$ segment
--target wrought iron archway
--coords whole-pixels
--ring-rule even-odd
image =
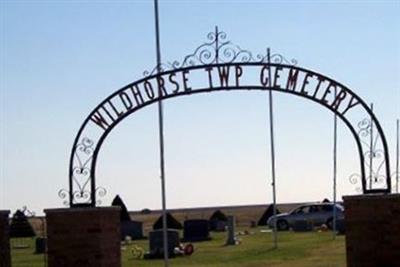
[[[176,61],[163,64],[143,73],[144,78],[127,85],[112,94],[99,104],[85,120],[79,130],[74,142],[70,158],[69,173],[69,190],[60,190],[59,195],[71,206],[96,206],[98,197],[104,196],[105,188],[97,187],[95,178],[97,157],[104,140],[116,125],[126,117],[144,107],[157,102],[159,98],[166,99],[179,96],[218,91],[255,90],[263,91],[270,90],[299,96],[320,104],[336,114],[345,124],[351,132],[355,140],[360,160],[360,175],[352,179],[360,178],[363,193],[389,193],[391,189],[389,157],[387,143],[381,125],[370,108],[358,95],[342,84],[326,76],[308,69],[297,66],[297,61],[287,59],[279,54],[266,55],[258,54],[254,56],[250,51],[242,49],[230,41],[226,41],[226,33],[217,31],[207,34],[208,41],[197,48],[194,53],[185,57],[181,64]],[[376,129],[377,134],[374,151],[369,150],[368,135],[372,128]],[[365,158],[370,157],[370,153],[374,153],[375,168],[369,177],[365,176],[371,163]],[[161,67],[161,72],[157,73],[157,67]],[[161,96],[156,94],[161,91]]]

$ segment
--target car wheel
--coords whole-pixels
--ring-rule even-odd
[[[289,230],[289,225],[287,221],[285,220],[278,220],[277,223],[277,230],[280,231],[285,231]]]
[[[328,229],[332,230],[333,228],[333,218],[329,218],[326,223],[326,224],[328,228]]]

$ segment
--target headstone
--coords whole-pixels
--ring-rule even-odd
[[[37,239],[36,237],[35,244],[35,253],[38,254],[42,254],[46,252],[46,245],[47,241],[46,238],[44,238],[38,237]]]
[[[293,225],[293,231],[298,232],[305,232],[312,231],[313,229],[313,223],[309,221],[305,220],[296,220]]]
[[[374,267],[378,266],[392,267],[399,266],[400,252],[400,194],[363,194],[365,195],[347,196],[343,197],[345,209],[345,216],[347,263],[347,267]]]
[[[124,221],[122,222],[121,223],[121,240],[125,240],[126,236],[130,236],[132,240],[142,239],[143,237],[143,223],[138,221]]]
[[[159,257],[163,257],[164,253],[163,244],[164,237],[163,239],[163,230],[154,230],[149,233],[149,245],[150,253],[152,256]],[[168,253],[171,257],[174,253],[174,249],[179,246],[180,243],[179,238],[179,232],[175,230],[168,229],[167,231],[168,249]]]
[[[226,243],[226,245],[236,245],[235,234],[235,220],[234,216],[229,216],[227,217],[228,219],[227,225],[228,231],[228,237]]]
[[[187,242],[194,242],[199,241],[210,240],[209,229],[209,225],[207,220],[201,219],[195,219],[191,220],[186,220],[184,223],[184,241]]]
[[[81,208],[69,208],[45,210],[47,226],[47,251],[48,267],[59,267],[63,266],[70,267],[87,266],[100,267],[104,266],[111,267],[121,267],[121,251],[120,228],[120,207],[83,207]]]
[[[338,219],[336,222],[336,229],[339,235],[344,235],[345,233],[345,223],[344,219]]]
[[[3,267],[11,267],[10,242],[9,241],[9,211],[1,210],[0,211],[0,266]]]

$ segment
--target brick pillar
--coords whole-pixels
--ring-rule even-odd
[[[347,196],[343,197],[344,201],[345,211],[346,244],[347,258],[347,267],[393,267],[400,266],[400,194],[378,195],[369,195]]]
[[[86,267],[121,267],[120,232],[120,207],[100,207],[98,208],[77,208],[55,209],[45,210],[47,225],[48,267],[75,267],[79,266]]]
[[[11,267],[10,244],[9,239],[9,211],[1,210],[0,211],[0,267]]]

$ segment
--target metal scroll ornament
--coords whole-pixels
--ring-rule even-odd
[[[357,133],[365,152],[364,153],[364,161],[363,163],[368,171],[367,179],[367,186],[370,190],[374,184],[381,184],[385,182],[386,178],[384,174],[382,174],[385,162],[384,153],[383,149],[379,148],[378,143],[379,135],[373,136],[373,122],[369,119],[365,118],[357,124],[358,129]],[[356,185],[360,185],[362,177],[359,173],[354,173],[349,176],[349,180],[351,184]],[[358,186],[354,189],[358,192],[362,192],[362,188]]]
[[[90,165],[93,158],[95,142],[87,137],[83,137],[81,142],[76,145],[74,156],[78,165],[73,167],[71,181],[73,184],[73,188],[77,188],[72,192],[72,198],[78,203],[86,203],[90,202],[91,198],[91,176]],[[61,189],[58,193],[59,197],[63,200],[63,204],[67,206],[69,205],[68,197],[70,196],[71,192],[65,189]],[[105,188],[101,187],[97,187],[95,191],[97,202],[96,200],[96,204],[101,204],[100,198],[105,196],[107,192]]]
[[[238,45],[235,44],[231,41],[227,40],[227,34],[221,30],[220,32],[216,26],[215,31],[207,34],[208,41],[197,47],[193,53],[186,56],[182,62],[176,61],[164,63],[160,63],[160,71],[177,70],[175,69],[200,65],[219,64],[240,62],[241,63],[253,62],[264,63],[273,63],[280,64],[297,65],[298,61],[294,59],[288,60],[282,55],[277,53],[271,54],[268,59],[268,54],[258,54],[254,56],[249,50],[243,49]],[[156,66],[150,71],[147,70],[142,73],[145,77],[153,75],[157,72],[158,66]]]

